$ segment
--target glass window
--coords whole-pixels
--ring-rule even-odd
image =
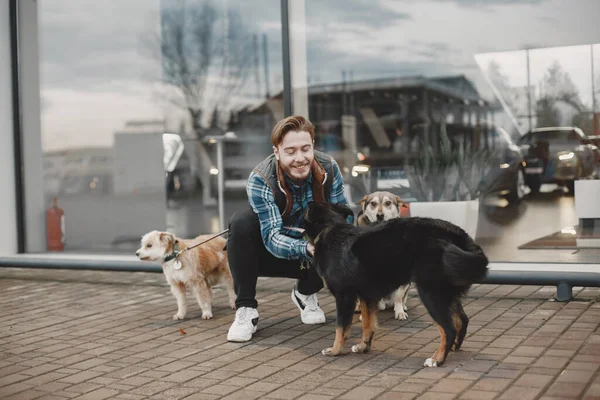
[[[185,238],[216,231],[219,224],[217,208],[217,177],[224,176],[225,220],[235,211],[247,203],[244,184],[251,169],[270,149],[269,139],[273,123],[283,117],[280,1],[276,0],[255,0],[243,2],[224,2],[204,0],[117,1],[65,0],[44,0],[39,2],[42,121],[42,138],[44,155],[45,201],[49,208],[55,196],[65,212],[66,251],[95,252],[133,252],[139,245],[140,236],[151,230],[169,230]],[[235,132],[235,139],[224,143],[224,171],[218,171],[215,137],[222,137],[228,132]]]
[[[576,196],[589,196],[590,191],[574,183],[600,185],[600,158],[591,138],[600,135],[598,96],[600,85],[600,53],[595,18],[600,12],[600,3],[592,0],[579,1],[576,8],[567,0],[531,1],[493,1],[434,0],[391,2],[327,1],[305,0],[303,8],[292,9],[292,42],[305,42],[305,49],[296,49],[291,58],[299,75],[306,74],[306,90],[296,83],[294,96],[306,92],[307,114],[316,127],[317,147],[331,153],[343,167],[345,182],[352,201],[356,201],[369,192],[386,189],[397,194],[427,214],[449,218],[466,215],[461,224],[483,245],[492,261],[557,261],[584,262],[600,255],[599,230],[581,221],[582,211],[576,208]],[[475,199],[478,207],[468,206]]]

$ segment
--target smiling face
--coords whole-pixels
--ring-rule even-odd
[[[273,147],[275,155],[278,160],[281,167],[285,173],[294,183],[299,184],[304,183],[310,172],[310,167],[314,159],[314,154],[313,141],[309,132],[305,131],[290,131],[285,134],[281,143]]]
[[[147,261],[161,261],[168,252],[173,249],[174,236],[171,234],[166,232],[152,231],[143,236],[141,242],[141,247],[136,251],[136,255],[140,260]]]

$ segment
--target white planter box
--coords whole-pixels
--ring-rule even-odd
[[[600,180],[577,180],[575,183],[575,213],[579,219],[593,219],[600,218],[600,208],[599,204],[600,194]]]
[[[451,222],[465,230],[474,239],[477,229],[479,210],[479,200],[464,201],[438,202],[410,202],[410,216],[417,217],[426,217],[437,218]]]

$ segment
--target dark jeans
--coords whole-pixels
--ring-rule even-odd
[[[323,282],[314,269],[300,269],[301,260],[290,260],[278,258],[268,252],[262,240],[259,219],[250,207],[246,210],[237,212],[232,216],[229,225],[229,232],[227,244],[227,254],[237,296],[236,307],[248,307],[257,308],[256,293],[257,277],[281,277],[297,279],[297,289],[301,294],[308,295],[316,293],[323,288]]]

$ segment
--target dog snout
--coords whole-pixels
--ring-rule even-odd
[[[384,215],[382,214],[377,214],[377,220],[379,221],[383,221],[384,219]]]
[[[135,256],[139,256],[140,252],[138,249],[135,254],[137,255]]]

